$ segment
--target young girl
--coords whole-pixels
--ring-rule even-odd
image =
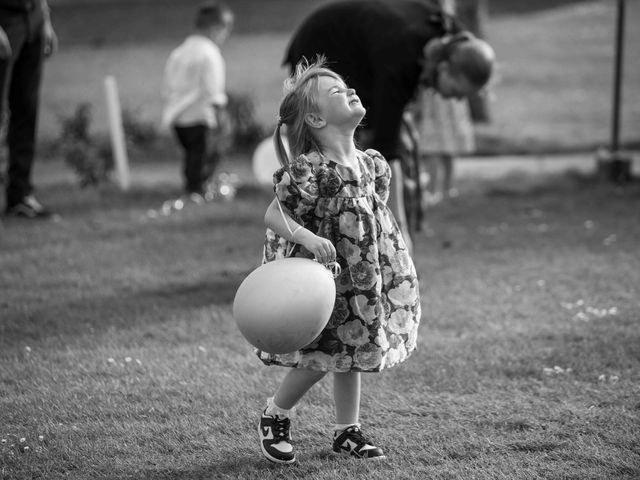
[[[427,204],[431,205],[456,195],[457,191],[453,187],[453,178],[454,160],[460,156],[472,154],[475,150],[474,129],[467,103],[465,99],[445,98],[432,88],[422,85],[418,87],[416,99],[407,108],[406,114],[415,128],[418,152],[422,162],[427,168],[429,176]]]
[[[408,105],[406,112],[416,129],[418,153],[421,159],[428,169],[429,177],[427,203],[432,204],[456,194],[456,190],[452,187],[454,159],[462,155],[468,155],[475,151],[474,127],[466,98],[444,97],[435,86],[422,83],[418,86],[413,102]],[[446,49],[447,43],[468,42],[473,38],[464,33],[438,40],[442,49]],[[438,0],[443,11],[452,17],[456,15],[456,2],[452,0]],[[425,58],[438,57],[435,43],[425,49]],[[481,87],[484,77],[476,87]],[[437,68],[434,64],[426,67]],[[441,62],[446,60],[439,58]]]
[[[332,451],[366,459],[384,459],[384,452],[364,436],[360,429],[359,417],[361,372],[377,372],[403,362],[415,348],[421,311],[416,271],[396,222],[386,204],[390,179],[390,169],[384,158],[374,150],[358,151],[354,143],[354,132],[366,112],[354,90],[347,87],[341,77],[323,66],[321,59],[311,65],[298,65],[294,74],[285,83],[285,95],[280,107],[280,115],[274,138],[282,167],[274,175],[276,197],[265,214],[267,233],[265,245],[265,261],[272,261],[286,255],[313,258],[321,263],[338,262],[342,270],[336,281],[336,300],[334,310],[326,327],[311,344],[294,353],[279,355],[258,351],[259,358],[267,365],[278,365],[290,368],[273,397],[269,398],[258,427],[262,452],[269,460],[279,463],[293,463],[296,457],[290,434],[290,418],[296,404],[310,388],[329,372],[333,372],[336,415]],[[279,129],[286,124],[291,159],[283,147]]]

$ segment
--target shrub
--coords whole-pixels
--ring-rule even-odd
[[[231,151],[243,151],[252,150],[264,136],[264,130],[258,122],[256,118],[254,103],[250,96],[231,93],[228,96],[227,114],[229,119],[231,132]]]
[[[62,127],[60,136],[55,146],[56,150],[60,152],[68,165],[72,168],[77,175],[81,187],[95,186],[108,181],[114,168],[114,164],[111,145],[109,140],[106,136],[96,137],[92,135],[90,131],[92,119],[92,106],[88,103],[80,103],[73,114],[67,118],[60,116],[60,120]],[[153,123],[140,120],[137,113],[127,109],[122,109],[122,121],[126,144],[129,150],[143,150],[152,146],[159,135]]]
[[[128,109],[122,109],[122,121],[125,138],[128,146],[135,148],[143,148],[151,146],[159,136],[156,128],[152,122],[146,121],[141,119],[137,111],[132,111]]]
[[[80,103],[73,114],[67,118],[60,116],[60,121],[62,126],[61,133],[55,148],[60,152],[67,164],[73,169],[77,176],[81,187],[96,186],[107,181],[114,167],[109,143],[104,139],[97,141],[90,135],[90,126],[92,118],[91,105],[87,103]]]

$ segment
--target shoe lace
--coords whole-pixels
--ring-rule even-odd
[[[362,432],[358,427],[353,427],[348,433],[348,438],[350,439],[359,445],[371,444],[370,443],[369,439],[366,438]]]
[[[274,432],[274,437],[280,439],[288,437],[290,426],[290,418],[285,418],[281,419],[276,415],[273,428]]]

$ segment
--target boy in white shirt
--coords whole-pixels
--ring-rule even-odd
[[[227,96],[225,90],[225,62],[218,47],[224,43],[233,25],[233,12],[226,6],[214,0],[201,4],[196,13],[194,32],[185,39],[183,43],[171,52],[165,68],[163,87],[163,95],[165,102],[162,120],[163,126],[171,128],[184,151],[184,167],[185,191],[190,194],[203,194],[206,177],[205,168],[211,172],[216,168],[209,163],[217,161],[212,155],[212,130],[220,126],[219,113],[227,105]]]

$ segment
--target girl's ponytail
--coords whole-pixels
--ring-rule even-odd
[[[279,162],[281,166],[285,167],[289,166],[290,162],[286,149],[282,140],[282,136],[281,127],[283,123],[281,118],[279,117],[273,136],[273,139],[275,147],[275,151]]]

